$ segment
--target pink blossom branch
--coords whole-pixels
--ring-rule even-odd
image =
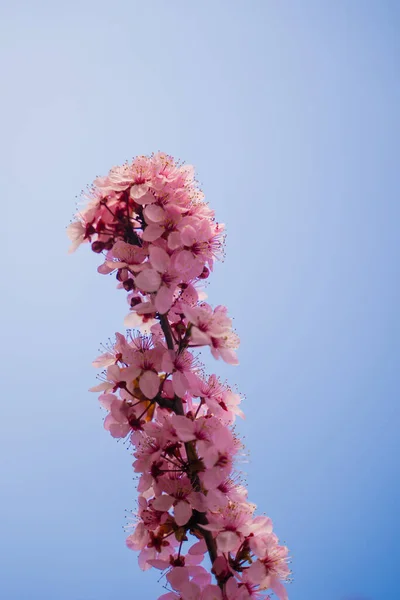
[[[210,531],[202,529],[211,563],[213,565],[218,555],[215,541]],[[170,327],[167,317],[164,315],[159,315],[160,323],[169,349],[174,351],[174,345]],[[189,467],[198,463],[199,461],[196,451],[191,442],[186,442],[185,447],[189,463]],[[193,517],[198,525],[208,525],[206,513],[195,510],[193,513]],[[184,413],[182,401],[179,397],[175,396],[173,410],[177,415],[184,416]],[[201,490],[201,485],[197,474],[195,471],[191,472],[189,470],[189,476],[194,490]],[[222,588],[223,582],[222,578],[217,576],[218,584]]]
[[[144,569],[151,567],[165,571],[171,590],[158,600],[247,600],[265,598],[270,589],[282,600],[288,600],[283,583],[289,576],[287,547],[280,545],[269,518],[255,515],[255,505],[247,501],[247,490],[235,480],[235,458],[242,445],[232,427],[237,415],[242,416],[240,396],[219,381],[216,375],[205,376],[190,349],[208,346],[214,358],[237,365],[238,337],[224,306],[212,307],[200,299],[199,285],[208,277],[223,248],[223,226],[215,221],[214,213],[204,202],[191,167],[176,163],[169,155],[161,154],[137,157],[132,163],[113,168],[106,177],[96,179],[87,197],[88,203],[68,229],[75,250],[81,243],[90,242],[93,251],[104,255],[105,261],[97,270],[104,275],[115,271],[119,287],[127,291],[130,312],[125,319],[125,326],[140,332],[126,337],[117,332],[115,341],[93,364],[105,369],[93,391],[100,392],[99,401],[107,412],[103,427],[115,438],[129,438],[133,451],[135,472],[139,474],[137,523],[127,540],[128,547],[139,552],[139,565]],[[216,584],[202,564],[207,552]]]

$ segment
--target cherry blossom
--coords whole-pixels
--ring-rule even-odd
[[[158,600],[233,600],[266,599],[271,591],[281,600],[288,598],[284,584],[289,578],[288,549],[279,543],[270,518],[257,514],[237,471],[237,455],[243,448],[234,428],[236,416],[245,417],[240,407],[242,398],[214,374],[206,375],[196,354],[198,348],[208,348],[212,356],[233,365],[238,364],[239,339],[225,305],[213,307],[205,302],[204,281],[211,273],[215,260],[223,256],[224,226],[216,221],[214,211],[205,202],[196,182],[193,167],[177,162],[167,154],[158,153],[150,156],[140,156],[96,179],[84,198],[87,203],[67,230],[73,252],[79,245],[89,243],[93,252],[104,255],[98,273],[115,275],[118,288],[126,292],[130,311],[123,323],[132,330],[125,335],[118,333],[93,362],[94,367],[104,369],[92,391],[98,392],[100,405],[106,412],[103,426],[113,437],[126,439],[132,453],[133,470],[138,479],[138,495],[135,522],[127,539],[127,547],[139,553],[139,566],[144,570],[154,568],[163,571],[166,590]],[[207,569],[206,554],[212,567]]]

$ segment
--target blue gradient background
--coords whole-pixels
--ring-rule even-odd
[[[136,506],[129,451],[106,435],[95,396],[86,392],[96,377],[90,365],[101,342],[121,328],[126,309],[124,294],[115,290],[114,280],[96,274],[97,257],[84,248],[68,258],[65,228],[74,210],[74,197],[93,178],[134,155],[162,149],[195,165],[207,197],[228,230],[226,261],[218,266],[209,289],[210,302],[227,304],[242,339],[239,368],[208,362],[245,393],[246,421],[239,426],[250,458],[244,465],[252,499],[273,518],[278,535],[290,546],[295,580],[289,587],[290,600],[398,599],[399,534],[399,316],[399,48],[400,4],[387,1],[258,1],[250,2],[118,1],[31,2],[1,4],[1,206],[2,210],[1,347],[2,402],[0,450],[0,597],[5,600],[112,600],[116,598],[154,600],[163,590],[155,572],[140,573],[135,555],[124,547],[124,510]]]

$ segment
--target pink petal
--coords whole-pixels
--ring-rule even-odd
[[[192,507],[197,510],[201,512],[205,510],[206,506],[205,497],[201,492],[192,492],[189,496],[188,500],[189,498]]]
[[[157,311],[161,314],[165,314],[171,307],[173,302],[174,294],[174,290],[172,287],[168,287],[162,284],[157,293],[155,300],[155,306]]]
[[[115,420],[113,416],[110,414],[108,414],[105,419],[103,425],[104,429],[109,432],[111,424],[115,424]]]
[[[193,285],[189,284],[188,286],[181,295],[181,301],[186,303],[189,304],[193,304],[197,302],[199,300],[203,300],[207,298],[207,294],[205,292],[196,290],[196,289]]]
[[[190,567],[190,574],[192,578],[192,582],[196,584],[201,588],[202,588],[211,583],[211,574],[203,567],[199,565],[195,565]]]
[[[137,488],[139,493],[143,493],[149,489],[152,485],[153,483],[153,479],[150,473],[146,473],[142,474],[139,481],[138,488]]]
[[[189,247],[193,245],[195,243],[196,239],[196,231],[192,226],[188,225],[182,229],[181,234],[181,239],[184,245]]]
[[[153,371],[148,370],[143,373],[139,381],[139,385],[140,389],[143,393],[148,399],[153,399],[157,395],[159,390],[160,382],[158,375]]]
[[[126,544],[130,549],[138,551],[142,549],[146,546],[147,542],[147,533],[144,526],[143,522],[139,522],[134,531],[126,540]]]
[[[162,358],[162,368],[165,373],[170,373],[173,371],[174,367],[173,361],[175,356],[175,352],[172,350],[166,350]]]
[[[253,584],[257,585],[261,583],[265,579],[266,575],[266,569],[264,565],[258,560],[252,563],[246,571],[246,579]]]
[[[111,394],[103,394],[98,397],[100,403],[106,410],[110,410],[112,402],[118,398],[115,395]]]
[[[109,431],[112,437],[117,438],[124,438],[128,434],[131,429],[129,425],[130,424],[112,423],[108,428]]]
[[[174,373],[172,378],[173,386],[175,392],[180,398],[184,397],[186,392],[189,391],[189,386],[188,381],[185,375],[178,371]]]
[[[279,599],[280,600],[288,600],[288,595],[286,590],[282,583],[279,581],[277,577],[271,577],[271,588],[276,595]]]
[[[188,568],[184,567],[175,567],[166,575],[167,579],[170,584],[174,589],[179,591],[185,583],[189,582],[189,575]]]
[[[222,600],[222,593],[220,588],[216,585],[208,585],[202,590],[201,600]]]
[[[224,590],[227,600],[243,600],[243,595],[240,594],[240,590],[236,581],[233,577],[230,577],[226,583],[225,586]],[[250,599],[250,595],[247,594],[247,596],[245,596],[245,600]]]
[[[85,232],[85,226],[79,221],[78,221],[71,223],[67,228],[67,234],[69,238],[72,242],[74,242],[78,240],[84,236]]]
[[[192,509],[188,502],[182,500],[178,502],[175,506],[174,510],[174,514],[175,520],[178,526],[183,526],[188,522],[192,515]]]
[[[218,548],[222,552],[230,552],[236,549],[240,541],[238,536],[235,532],[229,531],[223,531],[217,535],[216,539]]]
[[[168,247],[172,250],[174,250],[182,246],[181,236],[179,232],[171,232],[168,237]]]
[[[258,532],[262,531],[265,533],[272,533],[273,531],[273,525],[272,520],[268,517],[259,515],[253,519],[251,529],[253,533],[260,533]]]
[[[156,202],[156,198],[155,197],[152,193],[148,192],[139,197],[135,198],[134,199],[137,204],[143,205],[150,204]],[[131,188],[131,195],[132,197],[132,192],[133,188]]]
[[[126,423],[127,420],[121,409],[124,406],[122,401],[117,398],[115,398],[111,405],[111,414],[115,420],[122,423]]]
[[[175,255],[174,260],[174,265],[177,271],[180,271],[184,273],[192,268],[194,263],[194,258],[192,253],[186,250],[181,250]]]
[[[98,368],[110,366],[116,362],[115,355],[109,352],[103,354],[98,357],[92,362],[92,366]]]
[[[170,563],[171,562],[158,559],[150,559],[146,562],[155,568],[159,569],[160,570],[164,570],[170,567]]]
[[[207,547],[206,543],[204,539],[203,539],[193,545],[189,550],[189,554],[191,555],[195,555],[199,554],[204,555],[207,551]]]
[[[148,185],[146,184],[133,184],[131,188],[130,193],[130,197],[136,201],[145,195],[148,191]]]
[[[144,270],[136,276],[135,281],[136,286],[142,291],[147,292],[154,292],[158,290],[160,286],[161,282],[161,278],[158,272],[154,269],[147,269]]]
[[[182,305],[182,311],[187,319],[192,323],[196,325],[198,324],[198,318],[201,313],[201,311],[199,307],[194,307],[186,305]]]
[[[190,341],[192,344],[199,345],[210,345],[211,341],[211,340],[210,336],[206,333],[201,331],[196,327],[192,327],[191,332]]]
[[[108,274],[112,272],[116,268],[115,265],[112,265],[107,261],[101,265],[97,268],[98,273],[103,274]]]
[[[145,241],[151,242],[156,240],[157,239],[163,234],[164,230],[163,228],[157,225],[148,225],[145,229],[141,238]]]
[[[89,391],[94,392],[102,391],[106,391],[111,389],[114,387],[112,383],[108,382],[103,382],[89,389]]]
[[[114,258],[120,261],[127,263],[132,263],[139,262],[135,260],[137,249],[132,245],[127,243],[122,240],[117,240],[112,248],[111,253]]]
[[[134,328],[139,329],[143,323],[143,318],[134,311],[131,311],[124,319],[124,326],[127,328]]]
[[[171,507],[174,501],[174,500],[171,496],[164,494],[162,495],[157,497],[153,502],[153,506],[156,510],[164,512],[168,511]]]
[[[226,348],[220,348],[219,351],[222,358],[226,363],[234,365],[238,365],[239,361],[234,350]]]
[[[138,563],[140,568],[144,571],[150,569],[151,567],[147,562],[148,559],[153,557],[155,555],[155,551],[154,548],[144,548],[140,553],[138,559]]]
[[[157,246],[151,246],[149,252],[149,256],[150,262],[154,269],[155,269],[161,273],[165,272],[168,268],[170,264],[170,258],[167,252],[161,248]]]
[[[181,441],[186,442],[190,441],[195,439],[195,433],[196,426],[194,422],[190,419],[184,416],[176,415],[172,417],[172,424],[176,431],[178,437]]]
[[[165,212],[162,207],[156,204],[151,204],[147,205],[143,212],[147,222],[151,222],[156,223],[160,222],[164,219],[165,215]]]
[[[186,582],[182,587],[180,591],[182,599],[183,600],[200,600],[201,592],[200,588],[194,583],[192,582]]]
[[[185,565],[188,566],[195,566],[199,565],[203,562],[204,558],[204,554],[196,554],[192,555],[188,554],[185,557]]]
[[[148,301],[147,302],[143,302],[135,306],[136,311],[139,315],[155,313],[155,310],[153,305],[152,302]]]
[[[233,443],[233,436],[232,431],[228,428],[224,427],[220,427],[217,432],[217,433],[214,437],[214,444],[216,448],[222,452],[226,449],[232,447]]]

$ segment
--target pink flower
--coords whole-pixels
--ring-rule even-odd
[[[145,248],[131,245],[121,240],[117,240],[108,255],[106,263],[111,269],[120,268],[126,268],[135,272],[140,271],[142,267],[141,265],[147,256],[147,252]]]
[[[172,305],[175,291],[180,279],[177,272],[172,268],[170,256],[161,246],[151,246],[149,253],[149,260],[153,268],[159,273],[160,278],[160,282],[154,301],[156,310],[161,314],[165,314],[169,310]]]
[[[216,533],[216,540],[218,549],[223,553],[234,552],[238,549],[244,539],[250,532],[250,525],[252,514],[252,510],[248,504],[239,505],[231,503],[221,513],[210,515],[209,523],[202,528]]]
[[[253,534],[249,539],[250,547],[254,547],[253,542],[264,528],[265,532],[263,539],[263,556],[256,561],[252,563],[246,571],[246,579],[253,584],[260,586],[260,589],[272,589],[280,600],[287,600],[287,592],[279,580],[286,580],[290,574],[290,570],[288,566],[288,549],[284,546],[279,545],[277,537],[272,532],[272,524],[270,520],[265,517],[258,517],[253,521],[259,521],[256,527],[252,526]]]
[[[133,359],[134,351],[129,345],[124,335],[117,332],[115,333],[116,340],[115,344],[109,350],[98,357],[93,361],[92,365],[97,368],[106,367],[116,364],[117,362],[121,362],[127,364]]]
[[[207,487],[208,493],[206,498],[207,506],[212,512],[226,507],[231,502],[242,504],[246,502],[247,495],[247,491],[245,487],[240,485],[235,484],[233,480],[228,477],[220,482],[218,478],[212,478],[208,477],[207,479],[208,489]]]
[[[157,510],[164,511],[168,511],[173,505],[174,509],[174,516],[176,523],[180,526],[185,525],[191,517],[193,508],[200,511],[204,510],[204,496],[198,492],[194,492],[190,481],[188,477],[165,479],[162,484],[162,488],[166,493],[156,498],[154,502],[154,506]]]
[[[206,467],[211,468],[217,465],[217,467],[223,467],[231,461],[236,449],[234,439],[231,432],[227,429],[221,426],[219,421],[214,417],[210,416],[206,417],[198,417],[196,420],[183,416],[176,415],[172,417],[172,421],[179,439],[185,442],[196,441],[196,447],[199,457],[201,457]],[[222,455],[223,461],[220,460]]]
[[[220,357],[226,362],[232,364],[239,364],[235,352],[239,345],[239,337],[232,330],[232,321],[228,318],[226,306],[217,306],[214,310],[207,304],[205,303],[199,306],[193,307],[186,306],[182,308],[185,316],[192,325],[191,330],[191,345],[210,345],[213,356],[218,359]]]
[[[210,584],[210,574],[206,572],[204,568],[199,566],[195,567],[190,567],[185,566],[181,567],[174,567],[167,575],[168,581],[173,588],[180,593],[180,597],[184,600],[222,600],[222,595],[219,587]]]
[[[130,420],[136,419],[136,413],[134,408],[132,408],[126,403],[117,399],[115,399],[111,404],[109,413],[104,422],[104,427],[114,438],[125,438],[131,430]]]
[[[142,549],[139,555],[138,562],[141,569],[144,570],[150,569],[151,565],[148,561],[158,558],[165,559],[174,553],[173,542],[176,546],[176,540],[173,538],[167,538],[162,534],[157,535],[151,531],[148,532],[149,539],[146,547]],[[128,542],[128,547],[131,547]]]
[[[93,392],[102,391],[108,391],[112,390],[115,391],[120,388],[129,387],[130,382],[134,380],[140,372],[136,367],[132,366],[125,368],[121,368],[114,364],[107,368],[105,377],[105,381],[89,389]]]
[[[190,277],[199,277],[203,270],[206,263],[212,268],[214,258],[220,255],[223,245],[223,232],[224,228],[222,224],[216,224],[209,218],[204,218],[200,215],[186,216],[179,224],[180,241],[183,249],[177,251],[174,255],[174,263],[176,268],[183,271]]]
[[[225,583],[224,589],[226,600],[250,600],[255,597],[260,597],[259,595],[253,594],[251,589],[243,583],[239,583],[232,577]]]
[[[94,185],[98,188],[103,190],[104,192],[109,193],[115,191],[122,191],[127,189],[132,183],[133,179],[133,175],[131,167],[127,164],[120,166],[116,166],[110,169],[108,176],[104,177],[99,177],[94,181]]]
[[[142,333],[149,334],[153,325],[158,324],[155,318],[155,308],[152,302],[144,302],[135,306],[134,310],[127,315],[124,320],[125,327],[139,329]]]
[[[181,398],[184,398],[185,394],[190,391],[197,380],[193,367],[194,359],[192,354],[186,351],[178,354],[168,349],[164,354],[162,360],[162,369],[167,373],[172,374],[172,383],[175,394]]]
[[[236,415],[244,419],[244,413],[239,407],[241,400],[240,395],[233,392],[229,389],[222,385],[214,375],[211,375],[207,382],[200,382],[196,391],[196,395],[203,398],[205,403],[209,408],[221,421],[225,425],[232,425],[235,420]]]

